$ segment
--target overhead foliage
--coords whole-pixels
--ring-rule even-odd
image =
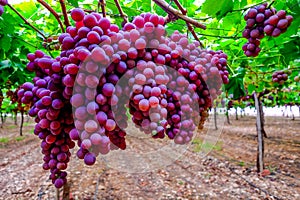
[[[292,80],[299,74],[300,36],[299,30],[300,22],[300,7],[299,0],[277,1],[239,0],[220,0],[216,2],[215,0],[188,0],[181,2],[188,12],[188,16],[206,25],[206,30],[195,28],[196,33],[206,48],[215,49],[221,49],[229,56],[229,66],[231,67],[233,75],[230,83],[226,88],[229,94],[233,93],[234,98],[238,98],[246,94],[250,94],[255,91],[260,92],[267,88],[278,93],[285,92],[284,88],[289,88],[292,92],[287,95],[296,95],[289,99],[284,95],[278,95],[277,101],[283,103],[280,98],[299,101],[299,83]],[[32,75],[25,70],[26,62],[26,54],[42,48],[44,38],[27,24],[14,12],[7,6],[5,12],[0,18],[0,85],[2,89],[5,88],[6,81],[10,80],[17,85],[31,79]],[[248,8],[262,3],[267,2],[278,10],[283,9],[289,14],[293,15],[294,20],[287,32],[276,38],[265,37],[261,42],[262,51],[258,57],[254,58],[249,58],[245,56],[242,50],[242,46],[247,40],[241,37],[245,24],[243,17]],[[54,16],[38,2],[31,0],[12,5],[28,22],[32,24],[47,37],[51,37],[59,35],[61,31],[58,23]],[[165,16],[167,15],[160,7],[150,0],[119,0],[120,4],[129,20],[143,12],[150,12]],[[98,11],[98,0],[67,0],[66,3],[68,13],[73,7],[80,7],[92,11]],[[106,0],[106,7],[107,17],[115,23],[121,25],[123,18],[120,16],[114,0]],[[271,78],[273,71],[291,69],[293,73],[289,76],[289,80],[283,85],[273,84]],[[189,33],[185,21],[179,20],[169,23],[167,29],[170,34],[175,30],[189,34],[189,39],[194,40],[193,36]],[[59,1],[55,1],[45,0],[55,11],[61,12]],[[57,56],[58,52],[54,50],[50,50],[53,56]],[[170,0],[170,6],[176,7],[175,3]],[[64,21],[62,15],[60,20]],[[241,73],[241,69],[245,70]]]

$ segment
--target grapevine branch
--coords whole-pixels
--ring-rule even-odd
[[[204,47],[204,46],[196,34],[193,27],[192,26],[189,22],[186,22],[188,29],[191,33],[195,39],[195,40],[199,42],[202,48]],[[184,16],[185,15],[187,14],[187,10],[183,8],[183,7],[179,1],[178,0],[174,0],[174,1],[176,5]]]
[[[268,8],[272,8],[271,7],[275,2],[275,0],[274,0],[269,4]]]
[[[106,1],[104,0],[99,0],[98,3],[98,11],[99,13],[99,9],[101,5],[102,13],[103,17],[106,17],[106,10],[105,12]]]
[[[239,9],[233,10],[230,12],[236,12],[248,10],[250,8],[252,8],[256,6],[260,5],[264,3],[267,3],[269,1],[267,0],[265,1],[263,1],[259,3],[252,5],[248,7],[246,7]],[[270,3],[272,4],[275,2]]]
[[[223,36],[215,35],[205,34],[199,33],[199,34],[204,36],[215,37],[229,39],[240,39],[243,37],[233,36]]]
[[[253,68],[254,67],[246,66],[244,67],[249,70],[249,71],[254,73],[257,74],[265,75],[268,74],[272,74],[277,71],[280,71],[278,69],[276,69],[278,70],[274,69],[270,71],[264,72],[256,72],[252,70]],[[286,70],[300,70],[300,68],[295,67],[291,67],[291,68],[282,69],[283,71]]]
[[[64,0],[60,0],[61,8],[63,13],[64,19],[64,23],[66,27],[70,26],[70,22],[69,21],[67,12],[65,2]]]
[[[114,0],[117,8],[118,8],[120,15],[124,20],[125,23],[129,22],[128,21],[128,17],[123,11],[121,6],[120,5],[119,1],[118,0]]]
[[[25,23],[26,24],[28,25],[37,32],[45,39],[47,38],[43,33],[30,23],[13,7],[9,4],[7,4],[8,8],[9,6],[11,10],[12,9]]]
[[[44,1],[42,0],[36,0],[41,4],[54,15],[58,22],[63,33],[64,32],[65,32],[63,24],[61,21],[59,16],[57,12],[50,6]]]
[[[194,26],[205,30],[206,28],[206,26],[199,22],[183,14],[179,11],[170,6],[168,3],[163,0],[153,0],[157,5],[161,7],[164,11],[168,13],[169,15],[177,17],[189,23],[194,25]]]

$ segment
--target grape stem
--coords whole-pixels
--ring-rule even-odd
[[[200,33],[198,34],[200,35],[212,37],[215,37],[229,39],[240,39],[244,37],[232,36],[225,36],[213,35]]]
[[[63,13],[64,19],[64,23],[66,27],[70,26],[70,22],[69,21],[67,12],[65,2],[64,0],[60,0],[61,8]]]
[[[37,32],[45,39],[47,38],[43,33],[30,23],[27,21],[27,19],[22,16],[21,13],[20,13],[13,7],[9,4],[7,4],[8,8],[9,6],[11,10],[12,9],[25,23],[26,24],[28,25]]]
[[[54,15],[54,16],[58,22],[63,33],[64,32],[65,32],[63,24],[61,21],[59,16],[57,12],[49,5],[44,1],[42,0],[37,0],[39,3],[43,5],[46,9],[50,11],[50,13]]]
[[[274,0],[269,4],[268,8],[270,9],[273,4],[276,2]]]
[[[88,13],[92,13],[96,12],[96,10],[86,9],[81,8],[84,12]],[[110,12],[106,12],[106,16],[107,15],[114,17],[119,17],[119,15],[117,14],[111,14]],[[72,13],[71,12],[71,10],[67,11],[68,14]],[[97,12],[100,14],[102,14],[102,12]]]
[[[123,19],[126,24],[128,21],[128,17],[123,11],[121,6],[120,5],[119,1],[118,0],[114,0],[115,4],[119,11],[120,15]]]
[[[256,74],[266,75],[267,74],[272,74],[277,71],[280,71],[277,69],[273,69],[272,71],[264,72],[256,72],[252,70],[253,68],[254,67],[246,66],[244,67],[246,68],[251,72],[252,72]],[[283,71],[286,70],[298,70],[300,69],[296,67],[292,67],[290,68],[282,69]]]
[[[193,27],[192,26],[189,22],[186,22],[188,29],[191,33],[197,42],[198,41],[200,44],[201,48],[204,48],[204,45],[203,44],[198,37],[195,32]],[[179,1],[178,0],[174,0],[174,2],[184,16],[185,15],[187,14],[187,10],[184,8],[183,7]]]
[[[268,1],[263,1],[259,3],[243,8],[230,11],[232,12],[236,12],[243,11],[249,10],[247,9],[252,8],[256,6],[260,5],[264,3],[267,3],[269,1],[267,0]],[[274,2],[270,3],[273,4],[273,3]]]
[[[168,4],[166,1],[162,0],[153,0],[157,5],[161,7],[164,11],[168,13],[169,15],[177,17],[195,26],[196,27],[206,30],[206,26],[199,22],[183,14],[179,11]]]
[[[101,8],[103,17],[106,17],[106,10],[105,12],[106,1],[104,0],[99,0],[98,3],[98,13],[101,6]]]

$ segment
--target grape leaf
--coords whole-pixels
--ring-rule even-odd
[[[229,95],[232,94],[233,98],[234,99],[238,99],[246,95],[246,92],[244,86],[244,82],[243,80],[244,74],[240,73],[238,73],[229,78],[229,82],[226,86],[225,84],[225,89]]]
[[[71,5],[75,7],[79,7],[78,1],[76,0],[68,0],[68,1]]]
[[[9,50],[10,50],[12,40],[8,35],[4,35],[0,40],[0,45],[2,49],[6,52]]]
[[[217,17],[217,19],[220,19],[225,16],[228,12],[232,11],[234,5],[232,0],[221,0],[217,1],[213,0],[207,0],[203,3],[201,11],[204,12],[213,17]]]
[[[248,84],[247,89],[248,90],[248,94],[251,94],[255,91],[256,87],[254,84]]]
[[[34,1],[32,0],[28,1],[24,1],[21,3],[17,4],[14,6],[17,10],[21,11],[23,16],[26,18],[29,18],[36,12],[37,8]],[[26,10],[26,12],[22,12],[22,11]]]

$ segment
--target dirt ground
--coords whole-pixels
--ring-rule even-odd
[[[230,125],[219,119],[218,131],[213,130],[212,119],[207,124],[204,130],[199,133],[183,155],[167,166],[145,173],[130,173],[122,172],[113,167],[108,166],[104,159],[99,158],[94,166],[86,166],[75,155],[76,149],[74,149],[71,161],[68,168],[69,198],[82,200],[95,199],[133,199],[147,199],[151,200],[164,199],[262,199],[300,199],[300,121],[299,117],[293,120],[281,117],[266,117],[266,128],[268,138],[265,138],[265,171],[261,174],[256,174],[256,155],[257,143],[255,121],[255,117],[246,116],[236,121],[232,115]],[[24,126],[24,137],[19,137],[18,128],[9,118],[0,131],[0,200],[57,199],[58,195],[62,199],[62,189],[59,193],[48,179],[49,173],[41,168],[42,158],[39,139],[32,134],[34,125],[30,120]],[[157,144],[161,145],[163,143],[153,139],[138,141],[128,137],[128,144],[131,144],[141,151],[147,149],[149,145],[155,149]]]

